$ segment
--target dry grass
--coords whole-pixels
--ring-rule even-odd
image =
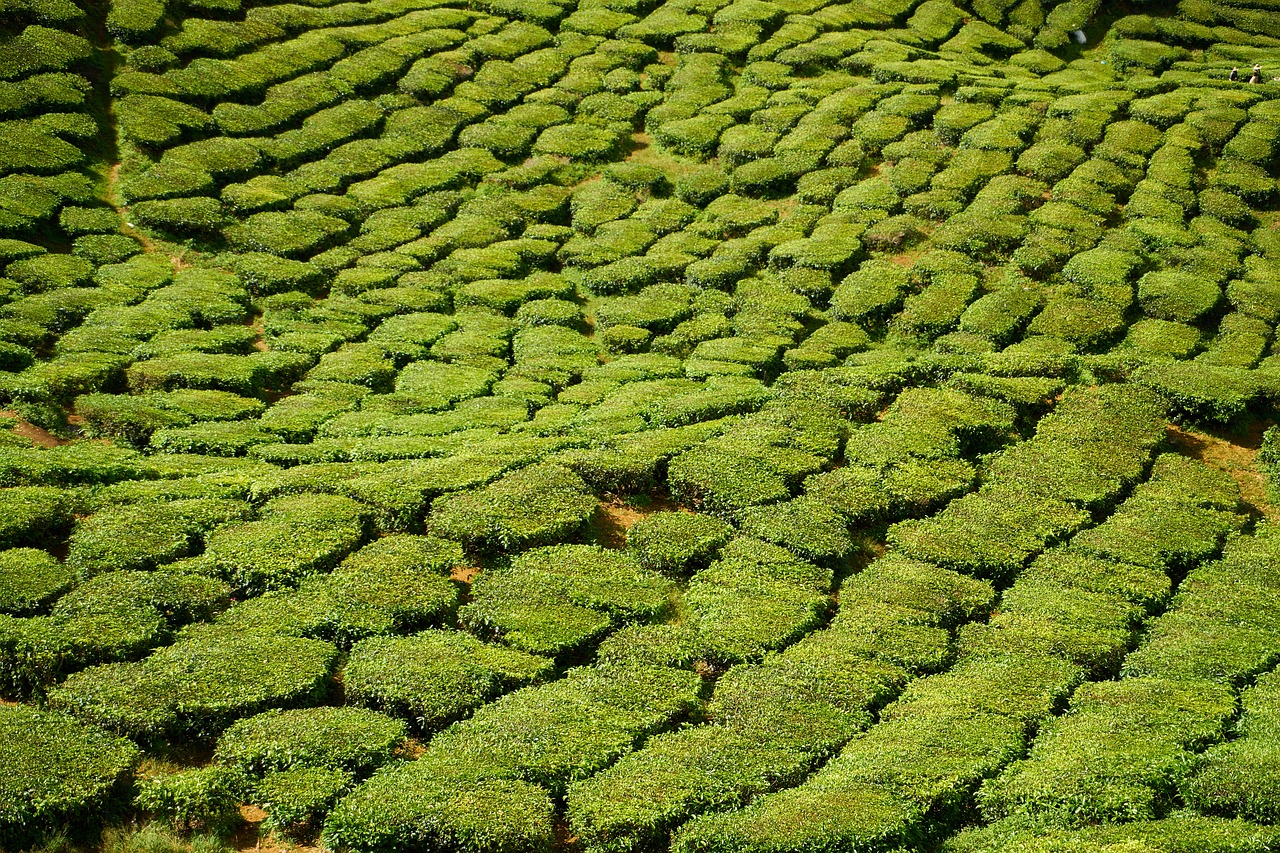
[[[1239,486],[1243,502],[1254,517],[1271,519],[1276,517],[1276,508],[1271,504],[1266,476],[1261,468],[1259,457],[1262,435],[1271,423],[1256,421],[1241,433],[1227,433],[1173,425],[1168,426],[1168,436],[1176,451],[1227,473]]]
[[[655,497],[642,504],[615,498],[598,506],[591,522],[591,539],[597,544],[610,549],[621,550],[626,547],[627,533],[634,524],[660,511],[689,511],[687,508],[665,497]]]

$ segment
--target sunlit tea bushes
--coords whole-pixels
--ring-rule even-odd
[[[1254,460],[1253,437],[1275,417],[1280,122],[1272,0],[1114,6],[1090,0],[884,0],[880,3],[374,0],[326,5],[36,0],[6,4],[0,53],[0,699],[18,702],[19,737],[51,727],[0,813],[0,846],[135,842],[122,827],[151,820],[143,835],[276,837],[351,853],[557,850],[1044,849],[1260,850],[1270,843],[1268,701],[1278,649],[1268,487],[1273,441]],[[49,778],[68,786],[56,805],[43,799]],[[266,813],[254,830],[240,820],[242,805]],[[136,739],[137,754],[99,727]]]

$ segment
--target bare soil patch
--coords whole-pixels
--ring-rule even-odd
[[[650,498],[644,503],[635,503],[617,498],[599,504],[591,522],[592,540],[601,546],[616,550],[623,550],[626,545],[627,533],[632,526],[647,517],[661,511],[677,511],[690,512],[688,508],[666,497],[659,496]]]
[[[240,853],[316,853],[321,853],[321,847],[304,844],[296,844],[272,834],[262,837],[261,824],[268,814],[258,806],[246,804],[239,807],[240,815],[245,824],[231,836],[230,842],[233,848]]]
[[[1244,432],[1230,434],[1199,429],[1190,430],[1172,423],[1168,428],[1169,439],[1178,452],[1223,471],[1233,478],[1240,487],[1242,500],[1255,517],[1274,519],[1278,512],[1269,499],[1266,476],[1261,468],[1259,457],[1262,435],[1270,423],[1259,421],[1250,425]]]
[[[450,575],[450,579],[459,583],[470,584],[475,576],[479,573],[480,568],[475,566],[458,566],[453,568]]]

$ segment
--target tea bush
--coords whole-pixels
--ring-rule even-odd
[[[201,637],[197,635],[165,648],[136,663],[120,663],[91,668],[69,678],[49,694],[50,705],[96,724],[147,743],[172,739],[211,740],[236,720],[270,708],[315,703],[325,695],[338,651],[330,644],[314,640],[243,636],[235,638]]]
[[[546,658],[483,643],[462,632],[429,631],[406,637],[365,639],[354,647],[344,675],[345,692],[350,701],[380,709],[411,721],[416,731],[431,733],[466,715],[501,693],[547,679],[552,673],[551,662]]]
[[[0,807],[0,834],[6,845],[26,845],[38,842],[45,833],[56,833],[59,829],[90,830],[122,805],[122,798],[140,755],[137,747],[128,741],[83,724],[62,714],[18,706],[0,709],[0,724],[5,730],[0,742],[5,758],[5,766],[9,768]]]
[[[219,763],[253,776],[300,768],[320,768],[345,771],[354,775],[366,775],[390,759],[405,737],[405,724],[370,711],[356,708],[315,708],[267,712],[240,721],[230,727],[219,737],[215,757]]]

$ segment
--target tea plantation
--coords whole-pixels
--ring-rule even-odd
[[[1280,163],[1280,0],[0,0],[0,851],[176,853],[321,848],[339,853],[1260,853],[1280,850],[1280,474]]]

